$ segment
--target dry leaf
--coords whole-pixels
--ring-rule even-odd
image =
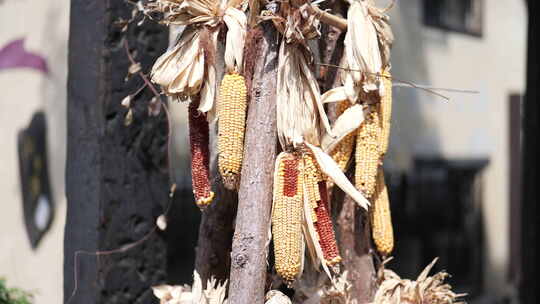
[[[129,109],[125,116],[124,123],[125,126],[130,126],[133,121],[133,114],[132,109]]]

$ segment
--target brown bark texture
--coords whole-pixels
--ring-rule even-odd
[[[233,239],[231,258],[231,269],[229,293],[229,303],[241,304],[264,303],[264,299],[267,268],[267,245],[269,238],[270,217],[272,200],[272,189],[274,165],[276,154],[276,93],[278,41],[275,29],[270,22],[263,25],[263,36],[256,59],[250,94],[250,100],[246,131],[244,159],[239,194],[235,233]]]

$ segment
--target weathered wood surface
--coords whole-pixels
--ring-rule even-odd
[[[147,103],[151,97],[151,93],[145,91],[133,99],[133,123],[126,128],[124,120],[127,110],[120,105],[121,99],[137,90],[142,84],[140,77],[132,77],[128,82],[124,80],[130,64],[123,47],[123,36],[127,38],[142,65],[143,71],[147,71],[155,59],[166,48],[168,39],[165,28],[148,22],[141,27],[130,29],[126,34],[114,23],[120,18],[129,19],[133,7],[122,1],[101,1],[71,0],[69,51],[67,162],[66,176],[67,216],[65,230],[64,253],[64,301],[71,299],[71,303],[150,303],[154,301],[150,287],[163,281],[166,275],[166,246],[160,234],[154,234],[143,243],[127,251],[105,255],[80,254],[75,268],[75,253],[82,250],[88,252],[105,251],[120,248],[139,240],[153,229],[156,217],[163,212],[163,207],[168,201],[168,174],[166,157],[167,123],[163,113],[157,117],[148,117]],[[75,295],[71,298],[76,282],[78,286]]]
[[[239,192],[238,209],[231,256],[231,268],[229,298],[229,303],[242,304],[264,303],[264,296],[267,271],[267,247],[272,199],[273,172],[276,153],[276,94],[278,41],[275,29],[270,23],[264,23],[263,28],[263,38],[256,59],[254,76],[252,84],[245,140],[245,148],[241,182]]]

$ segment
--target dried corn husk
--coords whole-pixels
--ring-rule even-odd
[[[185,285],[169,286],[171,285],[161,285],[152,287],[154,296],[160,300],[160,304],[227,304],[225,297],[227,289],[227,281],[220,283],[213,277],[207,281],[206,289],[202,290],[202,282],[198,273],[194,270],[194,279],[193,286]]]
[[[283,42],[280,48],[278,73],[277,96],[277,126],[279,139],[282,147],[290,146],[294,146],[305,141],[318,145],[321,134],[321,124],[330,129],[328,119],[320,102],[320,92],[316,79],[307,63],[306,57],[299,45],[290,45]]]
[[[364,120],[364,110],[362,106],[357,104],[346,109],[336,120],[332,126],[332,133],[334,136],[327,134],[324,135],[322,140],[321,147],[326,153],[330,154],[341,140],[348,135],[356,130],[361,124]]]
[[[345,67],[349,69],[343,71],[342,77],[348,98],[352,103],[356,102],[361,90],[365,92],[378,91],[381,83],[376,74],[381,73],[382,65],[381,53],[379,47],[377,33],[373,24],[373,20],[369,12],[366,1],[358,0],[352,0],[348,11],[347,20],[348,26],[344,42],[345,46],[344,53],[345,59]]]
[[[458,300],[466,294],[457,294],[452,291],[450,284],[444,284],[444,280],[450,275],[443,271],[431,276],[427,276],[437,260],[437,258],[422,271],[422,272],[415,281],[400,278],[397,274],[390,270],[384,269],[381,274],[381,282],[372,304],[421,304],[425,303],[436,304],[465,304]]]
[[[375,6],[374,0],[369,0],[368,5],[368,11],[376,31],[379,43],[379,48],[381,52],[381,56],[382,64],[383,69],[387,69],[390,65],[390,59],[391,55],[390,50],[394,40],[394,36],[389,22],[389,16],[385,13],[394,6],[394,1],[386,9],[381,9]]]
[[[158,59],[152,69],[152,81],[162,87],[166,95],[183,99],[200,93],[200,102],[198,110],[203,113],[212,110],[216,93],[217,82],[215,65],[211,59],[216,51],[220,24],[225,23],[228,29],[225,51],[225,60],[228,71],[238,71],[242,65],[242,57],[247,23],[245,14],[240,10],[236,8],[240,4],[235,1],[224,2],[220,5],[219,1],[203,0],[159,0],[147,4],[147,10],[160,12],[165,15],[163,22],[167,24],[182,25],[187,26],[175,45]]]
[[[327,176],[348,195],[352,198],[357,202],[359,206],[367,210],[370,203],[351,183],[343,173],[339,167],[331,157],[319,148],[306,142],[307,147],[312,151],[316,159],[318,164],[323,172]]]
[[[281,292],[277,290],[271,290],[266,293],[265,300],[265,304],[292,304],[291,300],[284,294]]]

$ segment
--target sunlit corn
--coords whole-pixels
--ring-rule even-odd
[[[240,172],[242,163],[244,140],[247,102],[246,95],[247,93],[244,76],[235,73],[233,74],[226,74],[222,80],[219,93],[218,108],[218,166],[225,185],[229,189],[234,189],[238,187]]]
[[[391,75],[389,71],[385,70],[382,75],[383,75],[382,80],[385,90],[385,95],[381,99],[379,107],[379,112],[381,128],[382,129],[380,139],[380,150],[383,157],[386,153],[388,148],[391,125],[392,99],[392,84]]]
[[[392,224],[390,206],[387,188],[385,182],[384,173],[382,167],[379,167],[377,178],[377,187],[370,211],[372,227],[372,237],[378,251],[382,256],[388,256],[392,252],[394,245],[394,241],[393,228]]]
[[[196,203],[201,209],[209,205],[213,201],[214,194],[211,190],[209,176],[209,129],[205,113],[201,113],[197,110],[198,104],[198,99],[196,99],[190,103],[188,111],[189,134],[191,158],[192,180],[192,185]]]
[[[313,155],[309,152],[303,154],[303,158],[305,167],[304,172],[304,182],[308,200],[313,211],[312,217],[317,234],[319,244],[322,250],[325,261],[327,265],[331,266],[335,265],[341,261],[330,214],[326,181]]]
[[[301,158],[296,154],[284,152],[279,155],[279,157],[276,167],[277,173],[274,179],[274,198],[272,212],[272,232],[274,245],[275,267],[279,276],[289,283],[294,281],[300,274],[304,252],[304,241],[302,231],[303,205],[303,179]]]
[[[355,183],[357,188],[369,199],[375,192],[377,169],[379,165],[380,155],[380,147],[379,147],[381,132],[381,128],[379,122],[379,115],[374,106],[370,106],[371,108],[365,119],[360,126],[357,131],[355,158],[356,165],[355,170]]]

